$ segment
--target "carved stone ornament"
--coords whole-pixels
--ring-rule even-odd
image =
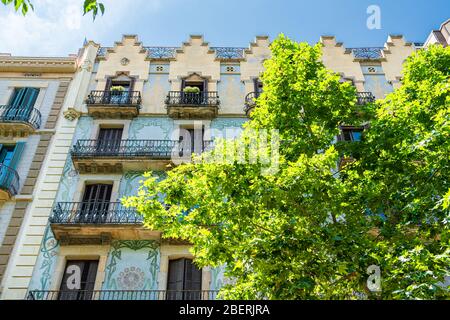
[[[127,58],[125,57],[121,59],[121,64],[124,66],[128,65],[130,62],[131,61]]]
[[[90,72],[92,71],[93,63],[88,59],[87,59],[81,64],[80,69],[84,71]]]
[[[78,111],[73,108],[68,108],[68,110],[63,113],[65,118],[69,120],[69,121],[73,121],[81,116],[81,112]]]

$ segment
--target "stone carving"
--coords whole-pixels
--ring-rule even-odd
[[[78,111],[73,108],[68,108],[68,110],[67,110],[63,113],[65,118],[69,120],[69,121],[73,121],[77,119],[81,116],[81,112]]]

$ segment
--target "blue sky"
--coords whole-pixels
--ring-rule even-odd
[[[36,10],[25,18],[9,9],[0,6],[0,53],[11,53],[15,55],[43,55],[47,56],[66,55],[77,52],[85,37],[107,46],[113,45],[114,41],[120,40],[122,34],[138,34],[140,39],[145,45],[178,46],[188,39],[189,34],[203,34],[208,42],[214,46],[238,46],[247,47],[256,35],[269,35],[272,39],[282,32],[297,41],[317,42],[321,35],[335,35],[346,47],[383,46],[389,34],[403,34],[407,40],[414,42],[423,42],[432,29],[436,29],[450,17],[450,4],[449,0],[286,0],[103,0],[107,10],[104,16],[99,16],[94,23],[91,16],[83,17],[81,13],[82,0],[33,0]],[[368,15],[366,11],[369,5],[378,5],[381,10],[381,30],[369,30],[366,25]]]

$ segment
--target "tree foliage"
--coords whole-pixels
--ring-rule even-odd
[[[34,10],[34,7],[31,0],[0,0],[5,5],[13,5],[16,12],[19,11],[25,16],[28,13],[29,9]],[[98,13],[104,14],[105,10],[104,4],[95,0],[84,0],[83,8],[84,12],[84,15],[92,11],[94,21]]]
[[[240,161],[202,162],[181,165],[168,172],[166,179],[159,182],[148,172],[138,195],[124,200],[126,205],[135,207],[144,215],[146,227],[164,232],[163,237],[183,239],[192,243],[192,251],[199,266],[226,266],[226,276],[235,281],[221,290],[222,297],[242,299],[356,299],[358,293],[376,299],[431,298],[447,297],[448,291],[437,284],[449,271],[449,215],[448,204],[449,178],[449,100],[450,48],[435,47],[415,54],[406,62],[403,86],[377,105],[356,106],[355,89],[348,83],[342,83],[338,75],[326,69],[321,60],[321,47],[294,42],[281,35],[271,44],[272,58],[266,61],[263,77],[264,91],[257,101],[258,105],[240,138],[235,143],[246,147],[244,154],[247,160],[255,140],[253,135],[263,129],[279,130],[279,171],[269,175],[264,171],[266,164]],[[371,122],[363,140],[356,144],[334,142],[340,124],[361,125],[371,116]],[[367,291],[367,268],[372,265],[381,266],[382,291],[377,294]],[[338,171],[339,157],[350,156],[356,159]],[[213,152],[228,153],[227,141],[220,141]],[[257,152],[268,155],[270,147]]]

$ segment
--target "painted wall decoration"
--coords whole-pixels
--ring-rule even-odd
[[[139,188],[141,184],[140,182],[144,180],[144,172],[138,171],[130,171],[125,173],[122,177],[119,188],[119,199],[124,197],[136,195]],[[153,171],[153,175],[158,177],[158,181],[163,180],[166,176],[166,172],[162,171]]]
[[[73,137],[72,144],[74,144],[79,140],[86,139],[90,139],[91,137],[91,133],[94,127],[94,121],[92,117],[84,116],[83,116],[79,118],[75,132]]]
[[[221,288],[225,283],[224,284],[224,279],[225,265],[222,266],[214,268],[211,268],[211,277],[210,290],[220,290]]]
[[[130,125],[128,135],[129,139],[141,139],[170,140],[173,129],[173,120],[167,118],[145,117],[140,117],[133,120]]]
[[[29,287],[29,291],[34,290],[50,290],[52,284],[51,281],[55,270],[60,247],[59,242],[55,238],[51,230],[50,225],[47,225],[43,239],[41,245],[40,250],[33,272]],[[44,296],[39,294],[34,298],[38,300],[44,298]]]
[[[113,241],[111,245],[111,250],[108,256],[107,264],[105,270],[105,278],[102,290],[158,290],[158,278],[160,259],[159,242],[150,240],[141,240],[133,241]]]
[[[249,119],[243,118],[216,118],[211,123],[211,137],[213,138],[217,137],[221,137],[229,139],[233,139],[238,137],[241,134],[243,126]]]

